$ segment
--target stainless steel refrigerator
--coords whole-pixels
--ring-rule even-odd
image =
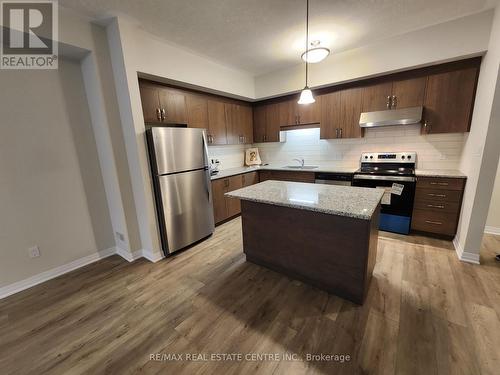
[[[159,229],[163,251],[167,255],[186,247],[212,234],[214,230],[214,221],[212,197],[206,138],[204,129],[182,128],[153,127],[146,131],[146,135],[150,159]]]

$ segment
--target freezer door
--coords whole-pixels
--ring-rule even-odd
[[[147,130],[148,145],[153,169],[153,174],[161,175],[198,169],[208,166],[208,160],[206,143],[203,129],[187,128],[178,128],[154,127]]]
[[[161,217],[160,222],[160,230],[162,238],[162,245],[166,254],[174,252],[191,244],[213,233],[214,229],[214,222],[212,198],[210,179],[208,168],[206,169],[157,177],[160,190],[162,204],[158,213]]]

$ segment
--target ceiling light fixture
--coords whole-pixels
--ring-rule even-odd
[[[311,42],[311,44],[312,48],[306,50],[301,56],[302,60],[303,60],[309,63],[317,63],[321,61],[327,57],[329,55],[330,51],[328,48],[324,47],[319,47],[320,43],[319,39]]]
[[[302,105],[309,104],[316,102],[308,85],[308,62],[306,59],[305,64],[305,87],[301,92],[300,97],[297,103]],[[309,34],[309,0],[306,0],[306,51],[309,44],[308,38]]]

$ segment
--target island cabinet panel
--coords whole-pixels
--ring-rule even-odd
[[[466,179],[458,178],[418,177],[412,218],[412,230],[451,237],[455,235],[458,223],[461,207],[463,193]]]
[[[321,105],[320,138],[323,139],[346,138],[358,138],[363,136],[363,130],[359,125],[359,119],[361,112],[362,89],[358,88],[353,88],[342,90],[324,95],[319,97]]]
[[[297,182],[302,182],[315,183],[315,176],[314,172],[298,171],[297,172],[293,171],[286,171],[264,170],[260,170],[259,173],[259,181],[262,182],[268,180],[288,181]]]
[[[212,180],[212,188],[215,224],[220,223],[228,219],[240,214],[241,210],[240,200],[238,199],[225,196],[225,193],[258,183],[258,177],[257,172],[251,172],[220,179]]]
[[[312,211],[242,200],[242,212],[243,246],[247,261],[261,265],[316,286],[329,292],[359,304],[364,302],[368,289],[376,259],[378,231],[379,204],[370,220],[362,220],[349,217],[325,214]]]
[[[424,125],[421,131],[426,134],[441,133],[468,132],[470,127],[479,67],[471,67],[454,71],[435,74],[428,76],[424,105],[425,109],[424,114]]]

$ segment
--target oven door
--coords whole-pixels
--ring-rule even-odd
[[[358,174],[353,177],[353,186],[384,189],[385,193],[382,199],[380,223],[379,228],[383,230],[398,233],[408,234],[411,226],[411,220],[415,191],[415,178],[410,176],[395,176],[373,175],[366,175]]]

